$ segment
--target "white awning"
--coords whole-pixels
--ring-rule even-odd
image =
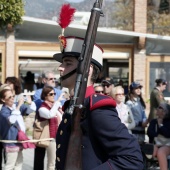
[[[108,44],[121,44],[119,45],[126,44],[136,44],[139,37],[145,37],[146,39],[146,54],[150,55],[155,54],[157,54],[170,55],[170,47],[169,49],[170,36],[162,36],[154,34],[147,34],[130,31],[125,31],[108,28],[98,28],[97,36],[96,37],[96,41],[97,43]],[[35,41],[48,42],[58,42],[58,37],[61,33],[61,29],[59,25],[58,25],[56,21],[41,19],[40,19],[29,17],[24,16],[23,19],[24,21],[22,25],[16,27],[15,34],[16,41],[30,41],[37,42]],[[87,26],[74,24],[72,24],[67,28],[65,30],[65,36],[69,35],[81,37],[85,37]],[[0,33],[0,37],[3,37],[4,33],[1,29]]]

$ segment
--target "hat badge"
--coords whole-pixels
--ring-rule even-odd
[[[60,48],[60,49],[62,53],[66,47],[67,43],[66,38],[64,36],[60,35],[59,34],[58,40],[59,38]]]
[[[76,10],[76,9],[71,7],[70,4],[65,4],[63,5],[62,6],[60,12],[59,18],[58,18],[57,22],[60,26],[62,28],[62,32],[61,35],[58,36],[59,41],[60,45],[60,48],[61,52],[64,52],[65,47],[66,49],[67,42],[65,37],[64,36],[64,31],[67,26],[68,28],[68,26],[71,22],[72,20],[73,22],[73,17]]]

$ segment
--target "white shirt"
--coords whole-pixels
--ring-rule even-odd
[[[130,130],[134,128],[135,127],[135,123],[132,113],[130,109],[127,105],[122,102],[122,103],[116,105],[116,109],[118,113],[119,118],[120,118],[122,123],[124,123],[127,128],[128,128],[129,132],[131,132]]]
[[[40,107],[39,112],[39,116],[46,119],[50,119],[56,116],[56,117],[60,117],[58,118],[62,119],[62,114],[57,110],[61,107],[62,107],[60,102],[56,101],[52,107],[51,110],[48,110],[48,109],[44,107]]]

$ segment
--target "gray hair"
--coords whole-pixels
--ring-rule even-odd
[[[42,78],[48,78],[48,76],[50,73],[54,74],[54,72],[52,71],[44,71],[46,72],[42,73]]]
[[[124,92],[124,90],[122,86],[115,86],[117,87],[113,87],[111,91],[111,95],[113,99],[114,98],[116,97],[116,94],[119,89],[122,90],[123,94]]]

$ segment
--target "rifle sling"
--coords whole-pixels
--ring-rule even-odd
[[[62,81],[68,78],[75,73],[76,73],[77,69],[75,69],[73,70],[67,74],[61,77],[60,76],[60,81]]]

